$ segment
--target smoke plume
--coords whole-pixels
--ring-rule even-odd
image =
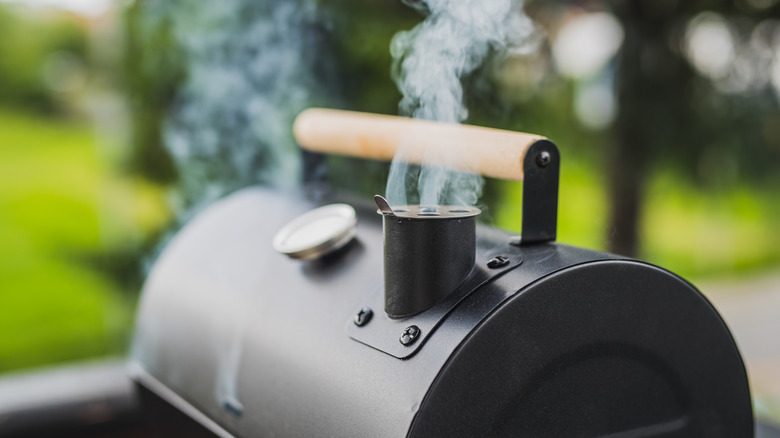
[[[300,152],[294,142],[290,130],[294,117],[301,111],[317,102],[329,101],[332,87],[328,82],[333,74],[325,65],[321,24],[314,0],[267,1],[223,0],[212,2],[182,0],[170,1],[149,1],[144,9],[149,26],[169,25],[176,47],[181,51],[186,78],[164,125],[164,143],[172,155],[179,170],[181,203],[185,209],[207,204],[229,192],[252,184],[295,185],[300,179]]]
[[[491,53],[526,52],[533,44],[534,27],[531,21],[523,12],[521,0],[404,0],[408,5],[428,13],[427,18],[413,29],[397,33],[392,40],[390,50],[394,60],[393,76],[403,97],[399,105],[401,114],[413,117],[450,123],[460,123],[467,118],[468,112],[464,105],[462,78],[480,66]],[[483,181],[480,175],[452,170],[447,149],[426,151],[426,160],[422,166],[411,166],[404,160],[409,151],[402,145],[391,166],[386,193],[391,205],[417,204],[429,205],[434,204],[475,205],[481,193]],[[490,145],[473,145],[486,148]]]

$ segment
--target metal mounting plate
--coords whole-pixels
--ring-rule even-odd
[[[355,308],[355,314],[365,307],[371,308],[374,314],[369,322],[361,326],[357,326],[354,321],[354,314],[350,316],[346,326],[347,334],[353,339],[366,345],[400,359],[409,358],[419,350],[451,311],[465,298],[486,284],[496,279],[505,273],[519,266],[522,262],[521,249],[508,243],[502,247],[496,247],[493,241],[489,247],[480,247],[478,239],[475,267],[467,278],[455,291],[429,309],[413,316],[395,319],[388,317],[383,310],[384,306],[384,294],[381,288],[372,292],[366,301]],[[415,342],[404,346],[399,340],[406,328],[415,325],[421,331]],[[500,267],[488,268],[488,261],[499,255],[507,257],[508,262]]]

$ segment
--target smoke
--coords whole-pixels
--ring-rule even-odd
[[[405,0],[406,4],[428,13],[427,18],[411,30],[398,32],[392,40],[390,50],[394,60],[393,77],[403,97],[399,105],[401,114],[413,117],[450,123],[460,123],[469,115],[463,101],[464,94],[462,78],[475,70],[493,53],[524,53],[530,51],[535,43],[533,22],[523,13],[521,0]],[[410,152],[402,145],[391,166],[386,193],[391,205],[417,204],[475,205],[481,193],[483,181],[480,175],[451,170],[452,158],[445,149],[427,151],[423,166],[412,166],[405,161]],[[490,145],[474,145],[488,148]]]
[[[301,178],[301,153],[294,140],[290,128],[296,115],[305,108],[337,100],[336,74],[326,51],[322,16],[314,0],[221,0],[213,3],[191,0],[149,0],[141,3],[138,36],[147,53],[136,61],[142,63],[144,74],[153,77],[178,69],[184,73],[184,80],[177,87],[173,105],[167,109],[162,131],[164,145],[174,160],[178,176],[178,184],[168,198],[177,215],[177,225],[163,236],[156,248],[144,262],[144,272],[148,271],[176,230],[215,200],[235,190],[257,184],[287,187],[297,185]]]
[[[290,128],[296,114],[315,103],[330,100],[332,85],[324,85],[332,74],[325,64],[321,49],[323,40],[314,0],[275,1],[225,0],[214,2],[179,0],[147,2],[144,9],[150,26],[168,25],[177,49],[181,51],[186,78],[176,97],[175,103],[164,124],[164,143],[174,158],[180,178],[180,204],[185,208],[207,204],[228,192],[256,183],[286,186],[296,185],[300,177],[300,153],[292,137]]]
[[[294,186],[300,181],[301,154],[292,136],[291,129],[295,116],[302,110],[315,104],[334,100],[334,71],[328,66],[323,44],[323,33],[314,0],[223,0],[212,2],[189,0],[154,0],[143,3],[142,18],[143,43],[153,51],[164,48],[168,41],[158,35],[169,35],[186,75],[163,125],[163,140],[177,167],[179,178],[175,202],[182,223],[216,199],[234,190],[255,184]],[[232,315],[232,319],[219,319],[231,336],[212,347],[212,353],[217,359],[217,377],[214,383],[218,402],[240,407],[238,374],[242,353],[242,336],[245,326],[244,311],[232,308],[230,302],[223,302],[214,310],[221,316]],[[152,327],[142,339],[151,346],[134,344],[133,356],[147,363],[152,361],[157,328]],[[170,63],[163,65],[149,65],[146,69],[153,75]]]

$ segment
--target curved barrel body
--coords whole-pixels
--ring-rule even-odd
[[[727,327],[709,302],[693,286],[660,268],[606,254],[552,243],[519,247],[510,245],[508,233],[478,226],[475,277],[441,304],[409,318],[389,319],[382,309],[383,265],[382,219],[374,207],[337,197],[315,202],[302,195],[256,188],[240,191],[201,213],[171,241],[151,271],[140,304],[130,369],[156,413],[164,405],[190,422],[163,415],[179,432],[234,436],[402,437],[407,436],[667,436],[752,437],[752,412],[744,365]],[[329,202],[348,202],[358,209],[357,239],[340,251],[318,260],[302,262],[274,252],[270,245],[277,230],[301,213]],[[422,334],[411,346],[398,343],[405,326],[418,326]],[[374,315],[363,327],[354,324],[355,314],[369,306]],[[484,265],[494,255],[504,255],[510,262],[498,269]]]

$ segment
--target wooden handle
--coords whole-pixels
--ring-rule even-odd
[[[414,164],[430,164],[446,166],[481,174],[490,177],[513,180],[522,180],[524,153],[533,142],[546,138],[538,135],[467,125],[449,124],[402,117],[328,109],[312,108],[300,113],[294,123],[293,132],[297,142],[305,149],[314,152],[343,155],[389,161],[397,155],[401,159]]]

